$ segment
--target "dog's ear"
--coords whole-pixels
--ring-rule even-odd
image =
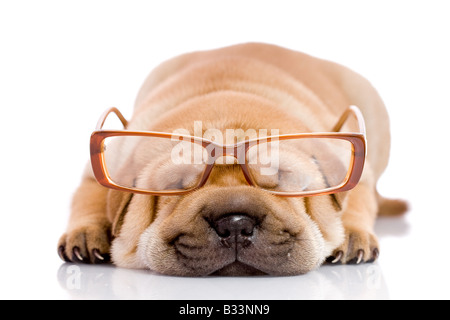
[[[336,193],[330,195],[332,198],[336,208],[338,211],[342,211],[346,206],[346,204],[345,200],[346,200],[348,195],[348,191],[344,192],[340,192]]]
[[[341,159],[324,143],[321,147],[314,150],[313,160],[317,165],[320,172],[323,178],[324,186],[328,188],[333,187],[340,185],[343,181],[344,177],[342,173],[346,172],[347,168]],[[339,193],[330,194],[334,205],[337,210],[340,211],[344,208],[345,204],[345,199],[347,198],[348,192],[337,192]]]
[[[124,192],[115,190],[109,190],[107,197],[107,215],[110,221],[112,221],[112,236],[117,237],[123,224],[125,216],[128,210],[128,207],[133,197],[133,193]]]

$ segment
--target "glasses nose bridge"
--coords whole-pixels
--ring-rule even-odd
[[[245,179],[250,186],[255,185],[253,183],[246,165],[246,153],[248,149],[247,144],[240,144],[236,145],[224,145],[220,146],[215,144],[210,154],[212,162],[208,163],[210,164],[209,169],[205,173],[203,180],[203,185],[208,180],[217,159],[228,156],[237,159],[237,164],[240,165],[242,171],[244,175]]]
[[[228,156],[237,158],[237,147],[235,146],[223,146],[222,149],[222,156]]]
[[[245,162],[245,147],[244,143],[239,145],[232,145],[216,146],[215,151],[215,157],[213,158],[217,159],[220,157],[233,157],[238,160],[238,164],[244,164]]]

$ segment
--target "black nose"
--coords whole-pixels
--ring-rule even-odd
[[[237,244],[241,244],[244,248],[248,246],[252,243],[252,238],[254,234],[256,223],[254,219],[248,216],[240,214],[233,214],[217,219],[213,225],[213,227],[221,239],[221,243],[226,247],[230,247]]]

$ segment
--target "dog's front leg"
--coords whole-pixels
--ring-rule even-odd
[[[334,250],[333,255],[327,260],[333,263],[353,263],[370,262],[376,260],[379,254],[379,246],[377,238],[374,233],[374,226],[377,215],[378,207],[376,197],[375,187],[362,182],[353,189],[348,194],[343,212],[342,218],[345,234],[345,240],[339,247]]]
[[[71,214],[67,231],[60,239],[58,245],[58,252],[61,258],[68,262],[99,263],[107,262],[110,258],[111,228],[111,222],[108,220],[106,212],[106,203],[107,189],[98,184],[94,178],[90,176],[85,176],[82,181],[73,198],[71,209]]]

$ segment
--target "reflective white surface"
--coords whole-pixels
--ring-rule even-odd
[[[58,280],[60,285],[67,293],[70,298],[77,299],[176,299],[221,299],[225,300],[234,299],[267,299],[271,300],[286,299],[389,299],[389,293],[381,269],[378,264],[354,266],[340,266],[336,267],[326,266],[305,276],[275,278],[269,277],[263,277],[243,278],[239,277],[199,278],[177,278],[158,275],[148,271],[129,270],[110,267],[81,266],[70,264],[63,264],[58,271]]]
[[[0,1],[0,106],[2,118],[0,131],[0,299],[130,299],[368,299],[450,299],[449,210],[450,170],[449,89],[450,59],[448,6],[445,1],[377,1],[375,5],[360,1],[296,2],[287,7],[270,2],[230,0],[232,4],[218,8],[214,2],[169,1],[153,2],[78,1],[70,5],[62,1]],[[70,209],[70,198],[77,185],[89,156],[89,136],[105,107],[117,106],[129,117],[138,88],[149,71],[165,59],[192,50],[213,48],[246,41],[262,41],[278,44],[341,63],[366,76],[380,92],[390,114],[393,140],[390,164],[378,187],[383,195],[408,199],[412,208],[405,217],[378,220],[376,229],[381,245],[378,263],[355,266],[324,266],[306,275],[291,277],[222,278],[185,278],[161,276],[148,271],[128,270],[107,266],[79,266],[61,263],[56,253],[56,244],[65,227]],[[197,4],[202,10],[192,10]]]
[[[450,280],[447,270],[448,258],[439,246],[431,246],[432,242],[446,236],[437,234],[431,240],[429,231],[427,239],[421,241],[420,234],[432,225],[425,223],[412,225],[414,210],[409,215],[399,218],[385,218],[378,220],[376,229],[381,243],[381,255],[379,261],[373,264],[351,265],[324,265],[317,270],[304,275],[289,277],[213,277],[191,278],[163,276],[146,270],[133,270],[118,268],[111,265],[95,266],[63,263],[58,260],[52,237],[44,237],[29,244],[32,249],[27,255],[17,252],[13,245],[3,252],[14,259],[2,260],[0,296],[1,299],[133,299],[309,299],[450,299],[448,287]],[[38,249],[44,244],[49,247],[40,253]]]
[[[65,298],[76,299],[234,299],[276,299],[409,299],[450,298],[445,284],[450,283],[445,264],[440,263],[436,265],[408,255],[416,250],[406,245],[412,232],[406,217],[391,219],[380,219],[377,224],[377,232],[380,237],[382,248],[381,260],[373,264],[351,265],[325,265],[317,270],[304,275],[289,277],[214,277],[192,278],[163,276],[150,271],[121,269],[113,266],[97,266],[66,264],[61,264],[56,273],[59,289]],[[398,250],[402,243],[405,247]]]

